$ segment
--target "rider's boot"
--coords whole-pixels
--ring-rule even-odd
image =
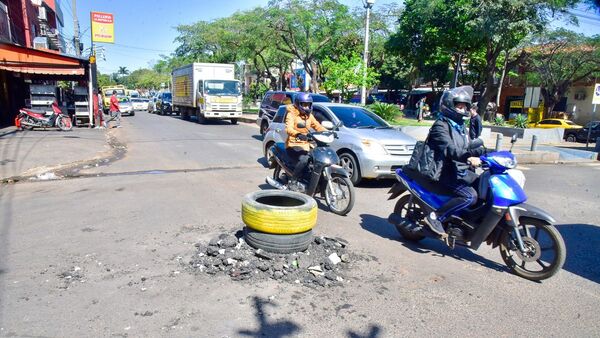
[[[431,212],[426,218],[426,222],[430,230],[438,235],[442,237],[447,237],[447,234],[441,222],[439,221],[435,212]]]

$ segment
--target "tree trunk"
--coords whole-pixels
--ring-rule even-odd
[[[311,63],[312,72],[311,77],[311,92],[316,93],[320,92],[319,91],[318,82],[318,68],[315,62],[313,60]]]

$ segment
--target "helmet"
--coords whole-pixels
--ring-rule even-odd
[[[473,88],[470,86],[461,86],[445,91],[442,96],[440,100],[440,110],[443,115],[457,122],[461,121],[465,118],[470,117],[470,110],[472,102]],[[455,105],[459,103],[463,103],[467,106],[465,110],[457,110]]]
[[[312,108],[313,100],[309,93],[306,93],[302,92],[295,96],[294,103],[294,104],[299,111],[309,116],[312,112]],[[308,103],[308,107],[303,107],[302,103]]]

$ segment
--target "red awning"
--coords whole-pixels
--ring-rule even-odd
[[[65,56],[54,52],[32,49],[5,43],[0,43],[0,69],[15,72],[34,74],[65,75],[85,75],[84,63],[86,60]]]

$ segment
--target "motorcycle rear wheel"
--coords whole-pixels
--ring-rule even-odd
[[[352,210],[354,203],[354,186],[349,178],[335,175],[331,179],[331,185],[335,191],[335,192],[330,188],[330,184],[327,184],[325,190],[325,199],[331,211],[338,215],[346,215]],[[339,198],[340,194],[342,198]],[[346,202],[344,203],[338,203],[340,202]]]
[[[420,241],[426,237],[417,232],[410,231],[407,227],[409,225],[418,225],[419,219],[422,213],[421,208],[419,204],[410,202],[410,195],[403,195],[397,202],[394,209],[394,213],[400,216],[404,220],[400,223],[395,225],[396,229],[404,239],[411,241],[416,242]]]
[[[56,124],[61,131],[70,131],[72,128],[72,122],[70,118],[68,117],[63,116],[59,116],[57,119]]]
[[[524,253],[520,251],[517,242],[512,232],[505,232],[504,236],[499,247],[502,259],[511,271],[519,276],[529,280],[538,281],[549,278],[556,274],[562,267],[566,258],[566,250],[563,238],[555,227],[535,219],[528,219],[519,226],[519,230],[525,246],[528,251]]]

